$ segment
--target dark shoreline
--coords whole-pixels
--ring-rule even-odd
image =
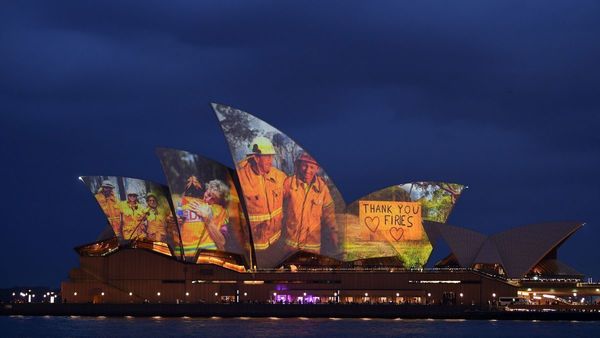
[[[394,319],[398,318],[407,319],[455,319],[478,320],[496,320],[591,321],[600,321],[600,312],[564,311],[543,312],[539,311],[499,311],[479,310],[469,306],[440,306],[432,305],[428,306],[408,305],[369,305],[355,304],[351,305],[329,304],[310,305],[256,304],[45,304],[5,304],[0,307],[0,315],[7,316],[17,315],[30,316],[95,316],[118,317],[130,316],[137,317],[185,317],[267,317],[290,318],[298,317],[317,318],[371,318]]]

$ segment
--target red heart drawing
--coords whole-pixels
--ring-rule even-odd
[[[375,216],[376,217],[365,217],[364,222],[368,229],[372,232],[376,232],[377,229],[379,225],[380,221],[379,217]]]
[[[397,242],[401,240],[403,236],[404,232],[404,229],[396,227],[391,227],[389,230],[389,232],[392,238]]]

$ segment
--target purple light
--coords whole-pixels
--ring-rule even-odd
[[[277,284],[275,288],[276,291],[284,291],[288,290],[288,287],[286,285],[278,284]]]
[[[292,301],[292,297],[289,295],[284,295],[278,294],[276,297],[276,301],[279,302],[290,302]]]

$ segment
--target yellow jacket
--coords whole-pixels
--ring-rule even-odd
[[[146,230],[145,220],[147,208],[143,207],[138,201],[132,208],[127,201],[120,202],[120,207],[122,215],[122,234],[124,239],[127,240],[134,239],[142,237]]]
[[[222,227],[229,222],[227,212],[221,205],[215,204],[208,205],[200,198],[187,196],[182,198],[181,202],[185,220],[181,227],[181,236],[185,257],[194,257],[198,249],[220,250],[224,250],[225,239],[220,231]],[[194,202],[209,206],[212,215],[209,219],[199,215],[191,209],[191,204]]]
[[[147,237],[149,240],[161,242],[166,242],[167,235],[166,230],[167,224],[166,226],[167,215],[163,209],[159,208],[153,209],[148,207],[146,213],[147,214],[146,218],[147,222],[146,227]]]
[[[253,171],[250,163],[245,159],[238,163],[237,169],[240,182],[246,205],[253,237],[254,246],[256,250],[264,250],[277,241],[281,235],[281,229],[283,198],[283,183],[287,175],[273,166],[266,175],[258,175]]]
[[[337,246],[337,232],[335,218],[335,211],[334,202],[325,181],[320,176],[315,176],[314,182],[310,185],[303,182],[294,175],[286,179],[284,183],[284,222],[286,229],[286,245],[295,249],[319,253],[321,248],[321,226],[329,228],[333,243]]]
[[[121,210],[118,202],[113,193],[107,198],[100,192],[94,195],[96,199],[107,218],[115,234],[120,238],[121,232]]]

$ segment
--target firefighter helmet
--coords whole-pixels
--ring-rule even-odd
[[[113,183],[109,180],[104,180],[101,185],[102,188],[107,188],[114,189],[115,187]]]
[[[314,158],[307,153],[305,152],[304,152],[296,159],[296,163],[302,161],[315,164],[315,165],[319,165],[318,164]]]
[[[252,141],[249,146],[250,154],[257,155],[275,155],[275,150],[273,145],[271,141],[267,138],[263,136],[256,136]]]
[[[139,191],[138,193],[137,189],[133,188],[128,188],[126,191],[126,195],[134,195],[139,196]]]

